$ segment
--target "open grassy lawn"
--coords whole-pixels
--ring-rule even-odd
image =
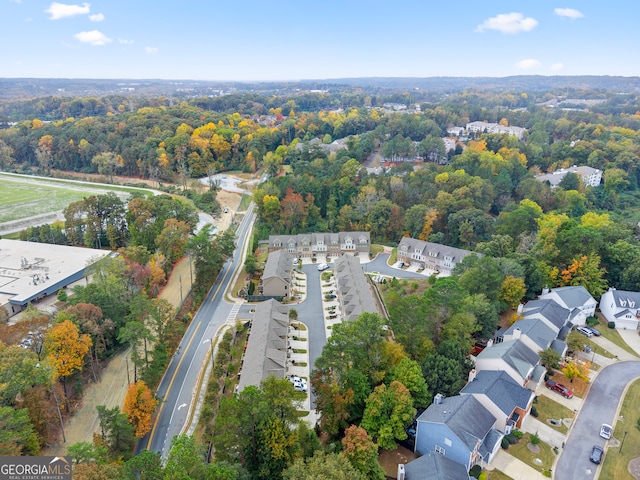
[[[498,470],[494,470],[490,472],[488,472],[487,479],[490,480],[514,480],[509,476],[502,472]]]
[[[384,246],[382,245],[376,244],[372,244],[370,248],[371,253],[374,258],[378,253],[382,253],[384,250]]]
[[[590,347],[591,351],[608,358],[615,358],[615,355],[602,347],[593,342],[593,340],[589,338],[585,338],[584,344]],[[600,327],[599,330],[602,331],[602,327]],[[617,336],[619,336],[616,331]],[[606,330],[606,325],[605,328]]]
[[[237,211],[240,212],[246,212],[252,200],[252,196],[244,194],[243,194],[241,198],[240,204]]]
[[[0,183],[0,223],[52,212],[64,209],[68,204],[88,196],[86,192],[37,184],[29,184],[21,182],[16,182],[4,177]]]
[[[603,337],[609,340],[632,355],[637,356],[637,353],[625,342],[616,329],[611,329],[607,327],[607,322],[599,311],[596,315],[599,321],[597,328],[601,333]],[[597,352],[601,354],[600,350]]]
[[[566,434],[568,432],[568,428],[562,423],[559,425],[554,425],[548,422],[548,420],[553,419],[573,418],[574,416],[573,411],[549,398],[544,395],[537,396],[536,408],[538,412],[538,420],[561,432]]]
[[[540,452],[538,453],[534,453],[528,449],[528,445],[531,441],[531,435],[527,432],[518,443],[509,447],[508,453],[519,459],[533,468],[541,472],[552,468],[555,459],[555,455],[551,447],[543,442],[539,442]],[[535,459],[539,459],[541,463],[534,461]]]
[[[631,385],[627,391],[623,402],[620,414],[623,419],[615,422],[613,437],[619,441],[625,440],[622,446],[622,453],[620,452],[621,448],[617,446],[606,449],[605,457],[599,478],[602,480],[633,480],[634,478],[628,471],[628,465],[630,460],[639,456],[638,445],[640,445],[640,431],[637,427],[636,422],[640,414],[640,380],[636,380]]]

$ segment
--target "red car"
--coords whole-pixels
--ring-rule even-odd
[[[573,397],[573,391],[568,388],[562,384],[556,382],[550,379],[545,382],[546,387],[560,394],[569,399]]]

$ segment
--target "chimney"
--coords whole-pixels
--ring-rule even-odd
[[[486,348],[490,348],[493,344],[493,339],[489,339],[487,342]]]
[[[471,369],[468,376],[468,383],[471,383],[476,378],[477,372],[475,369]]]
[[[519,328],[515,328],[512,334],[512,339],[516,340],[521,338],[521,331]]]
[[[522,314],[523,312],[524,304],[520,303],[517,308],[517,313]]]
[[[542,289],[542,295],[545,295],[549,293],[549,289],[548,286],[544,285],[546,286]]]
[[[443,398],[443,394],[439,393],[434,396],[434,401],[432,402],[436,405],[438,405],[442,403]]]
[[[405,480],[405,465],[403,464],[398,464],[397,475],[397,480]]]

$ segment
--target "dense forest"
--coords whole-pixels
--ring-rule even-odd
[[[417,409],[428,405],[436,391],[452,395],[465,383],[470,346],[493,337],[500,315],[539,294],[544,286],[583,285],[597,299],[609,286],[640,292],[640,191],[640,102],[635,94],[603,89],[495,90],[465,89],[446,94],[416,90],[346,89],[338,94],[323,92],[293,92],[287,95],[239,94],[181,99],[179,103],[170,97],[44,97],[0,102],[0,111],[9,122],[0,132],[0,169],[50,175],[68,171],[124,175],[187,186],[187,179],[232,170],[259,174],[263,180],[253,192],[258,216],[256,241],[274,233],[367,230],[376,243],[395,246],[404,235],[475,251],[484,255],[467,257],[449,278],[431,279],[426,290],[416,283],[392,281],[381,288],[390,318],[364,314],[357,322],[337,326],[315,366],[311,379],[322,420],[317,433],[303,429],[292,411],[296,393],[285,384],[270,382],[222,402],[216,432],[217,467],[205,467],[200,461],[191,463],[215,478],[311,478],[317,463],[328,463],[345,478],[382,478],[375,459],[378,448],[393,448]],[[127,207],[112,197],[88,200],[69,207],[65,224],[56,226],[55,237],[71,244],[106,245],[123,248],[122,271],[134,260],[141,267],[159,255],[174,259],[189,246],[210,255],[208,235],[187,240],[193,225],[193,212],[169,197],[131,199]],[[451,127],[464,127],[475,120],[525,128],[524,136],[479,132],[455,137],[455,147],[447,152],[443,139]],[[602,170],[602,184],[587,187],[576,174],[567,174],[556,188],[535,175],[575,165]],[[120,318],[126,333],[140,308],[125,312],[104,312],[105,318]],[[88,286],[73,302],[107,302]],[[51,238],[51,231],[30,230],[24,238]],[[376,155],[389,163],[376,170],[365,168]],[[394,333],[394,339],[379,335],[385,321]],[[183,438],[183,451],[197,456],[196,448]],[[127,466],[111,466],[125,479]],[[140,358],[143,375],[151,372]],[[154,471],[165,470],[152,458]],[[560,99],[566,106],[549,106]],[[151,279],[143,285],[151,293]]]

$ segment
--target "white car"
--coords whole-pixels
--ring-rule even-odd
[[[607,440],[611,438],[612,432],[612,428],[611,426],[607,424],[603,424],[600,431],[600,436],[603,438],[607,439]]]
[[[585,327],[578,327],[575,329],[589,338],[593,336],[593,332],[589,329]]]
[[[326,263],[323,263],[319,264],[318,267],[317,267],[319,271],[323,271],[329,268],[328,264]]]
[[[289,376],[289,381],[293,384],[294,388],[296,391],[300,391],[306,393],[308,389],[307,386],[306,380],[303,379],[297,376],[291,376],[290,378]]]

